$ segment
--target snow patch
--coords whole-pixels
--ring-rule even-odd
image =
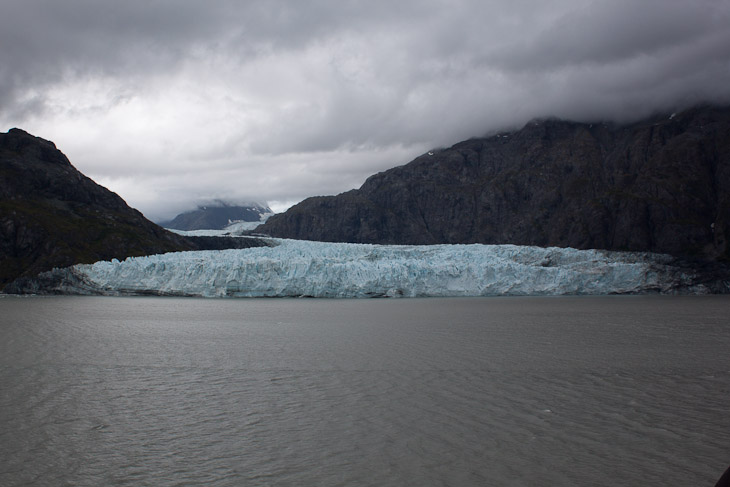
[[[270,216],[274,215],[274,213],[269,213],[262,213],[259,221],[250,222],[244,221],[238,221],[230,222],[225,228],[218,230],[211,229],[186,231],[169,228],[166,230],[185,236],[241,236],[244,232],[253,230],[258,226],[267,221]]]

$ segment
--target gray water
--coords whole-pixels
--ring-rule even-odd
[[[346,300],[119,298],[77,297],[0,298],[0,485],[77,486],[401,485],[500,486],[712,486],[730,463],[730,301],[727,297],[654,297],[617,297]]]

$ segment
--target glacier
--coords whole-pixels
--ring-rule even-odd
[[[701,285],[693,285],[691,273],[674,266],[672,257],[660,254],[482,244],[410,246],[333,243],[268,238],[271,246],[231,250],[179,252],[76,265],[43,273],[26,286],[25,292],[49,294],[136,295],[160,295],[214,297],[311,297],[334,298],[391,297],[458,297],[512,295],[582,295],[661,293],[707,293]]]
[[[184,236],[240,236],[253,230],[260,225],[266,222],[270,216],[274,215],[274,213],[262,213],[259,220],[251,222],[247,221],[235,221],[231,222],[221,230],[215,229],[193,230],[188,230],[188,231],[170,228],[165,229],[169,231]]]

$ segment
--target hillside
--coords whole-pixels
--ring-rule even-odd
[[[33,276],[39,272],[75,264],[184,250],[196,250],[202,248],[253,245],[240,239],[232,239],[228,242],[187,238],[169,232],[148,220],[138,211],[129,207],[118,195],[100,186],[74,168],[65,155],[51,142],[31,135],[19,129],[12,129],[7,133],[0,133],[0,289],[16,278]]]
[[[426,153],[408,164],[371,176],[360,188],[335,196],[309,198],[280,215],[275,215],[256,230],[273,236],[320,241],[401,244],[475,243],[528,245],[664,252],[676,255],[728,261],[730,253],[726,238],[730,223],[730,109],[726,107],[699,107],[674,115],[668,115],[624,126],[552,120],[532,121],[517,131],[464,141],[449,148]]]

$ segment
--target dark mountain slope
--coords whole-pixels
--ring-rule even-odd
[[[533,121],[517,132],[464,141],[449,148],[422,155],[410,163],[369,177],[360,189],[334,196],[309,198],[284,213],[273,216],[256,231],[282,237],[329,241],[405,244],[469,243],[512,244],[666,252],[675,255],[730,259],[726,238],[730,221],[730,108],[700,107],[670,117],[666,116],[625,126],[586,124],[555,120]]]
[[[182,250],[194,250],[214,246],[221,248],[223,241],[208,242],[204,240],[185,238],[167,231],[144,218],[140,212],[131,208],[116,194],[98,185],[75,169],[63,153],[58,150],[52,142],[33,136],[19,129],[14,129],[0,135],[0,289],[18,277],[27,277],[52,268],[112,259]],[[237,239],[227,246],[248,246]]]

